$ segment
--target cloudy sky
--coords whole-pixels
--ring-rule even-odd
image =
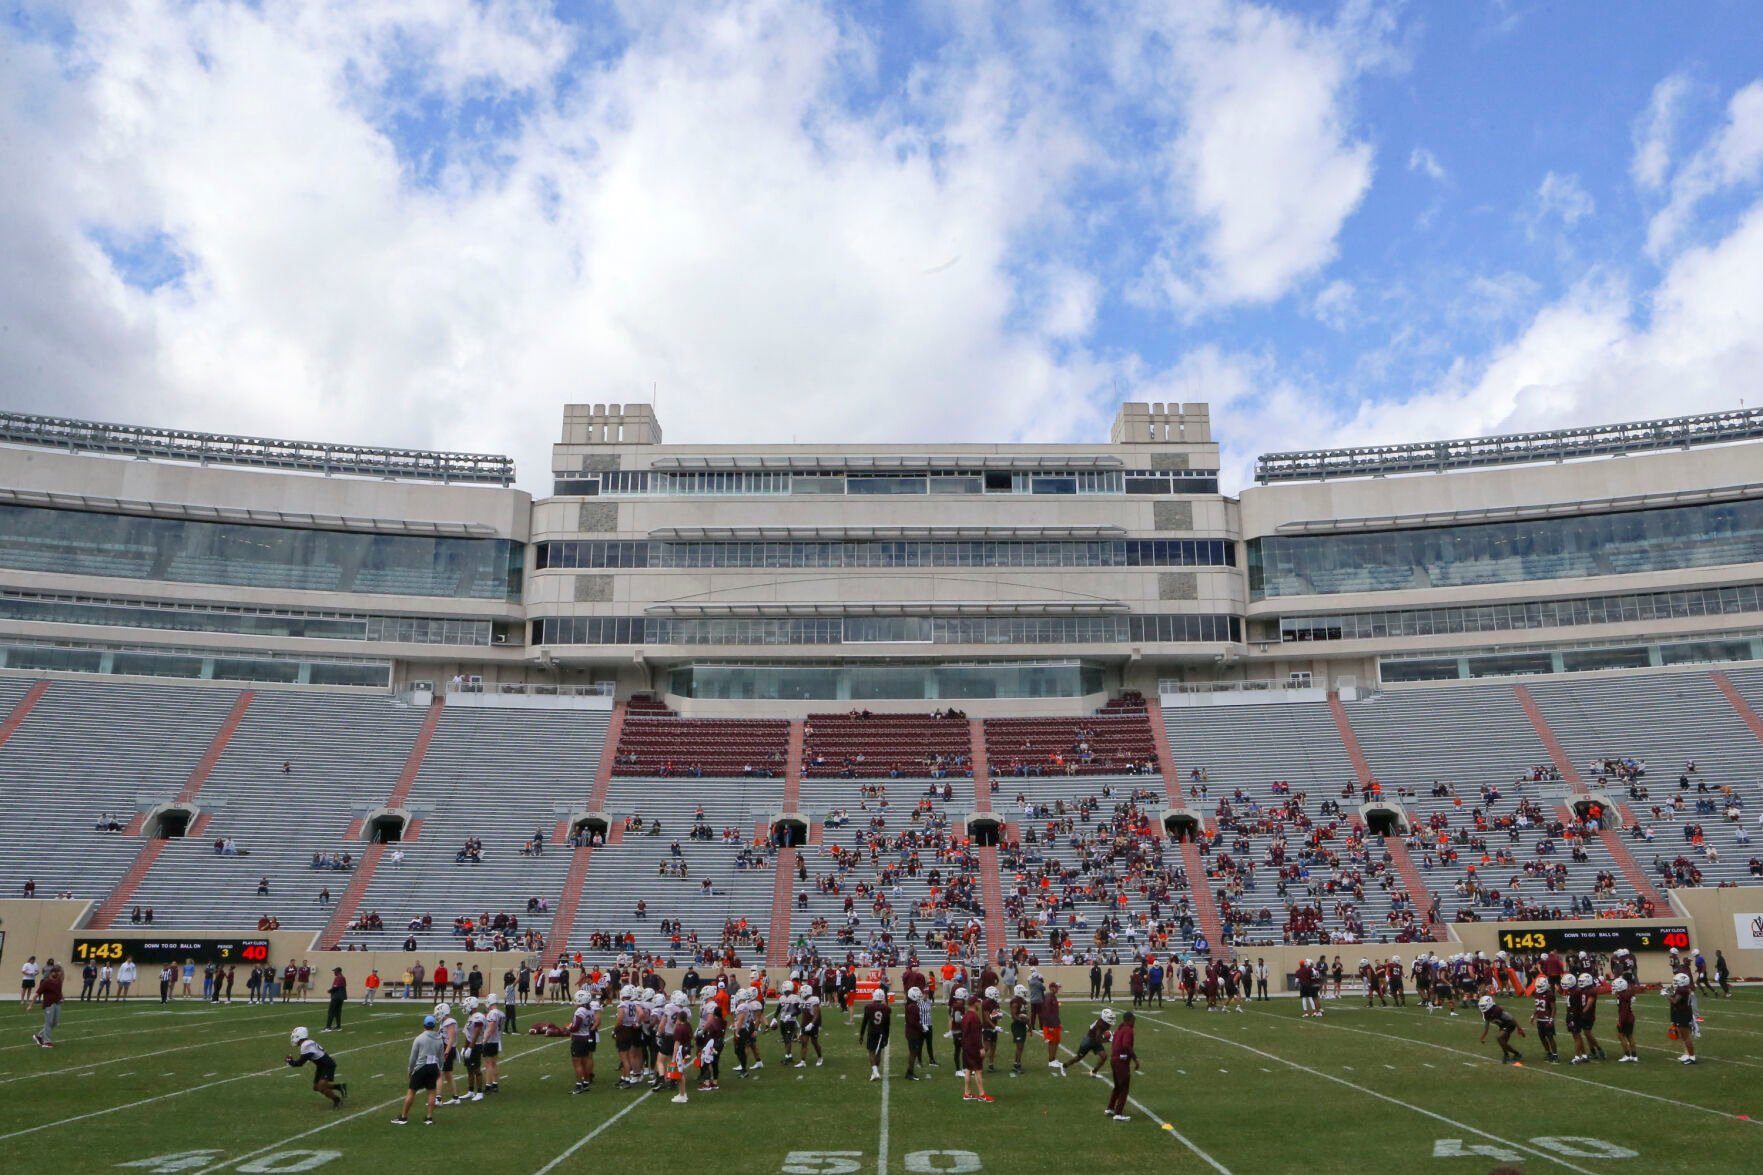
[[[1101,440],[1120,400],[1209,400],[1236,487],[1256,451],[1527,429],[1756,405],[1763,350],[1763,20],[1754,0],[1668,5],[1553,2],[1280,5],[1218,0],[601,3],[528,0],[10,1],[0,17],[0,405],[16,410],[230,432],[514,453],[528,488],[544,489],[561,403],[656,399],[670,441]]]

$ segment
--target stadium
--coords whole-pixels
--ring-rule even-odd
[[[217,435],[6,413],[0,423],[0,957],[17,1006],[0,1052],[0,1141],[14,1166],[56,1170],[576,1169],[661,1159],[753,1172],[1050,1170],[1094,1155],[1112,1171],[1619,1169],[1683,1158],[1706,1170],[1752,1170],[1763,1097],[1763,870],[1763,514],[1763,410],[1376,448],[1266,453],[1240,496],[1224,493],[1208,405],[1124,403],[1105,442],[1083,444],[669,445],[650,405],[566,405],[546,497],[518,490],[510,458]],[[431,1132],[387,1129],[406,1091],[405,1053],[434,1004],[496,994],[509,1014],[505,1088],[442,1108]],[[725,1079],[620,1080],[612,1029],[635,985],[699,998],[719,982],[755,1030],[750,1051],[731,1034]],[[1480,995],[1529,1026],[1541,976],[1577,984],[1638,1017],[1630,1066],[1514,1038],[1521,1062],[1487,1044]],[[1105,1120],[1109,1067],[1073,1054],[1102,1008],[1134,1027],[1142,1070]],[[965,988],[990,1044],[984,1103],[964,1100],[948,999]],[[343,1023],[317,1050],[351,1089],[331,1112],[284,1043],[336,1012]],[[587,1097],[574,1044],[528,1031],[591,1006],[607,1028]],[[936,1067],[908,1063],[909,987],[923,993]],[[899,1024],[872,1059],[865,1017],[878,1005]],[[55,1025],[40,1004],[52,960],[65,996]],[[807,1062],[810,989],[828,1031]],[[1598,1028],[1616,1062],[1620,1010]]]

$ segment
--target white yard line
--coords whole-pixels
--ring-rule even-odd
[[[54,1128],[80,1122],[194,1093],[206,1089],[229,1084],[235,1081],[287,1071],[287,1067],[282,1065],[275,1068],[237,1075],[147,1098],[17,1130],[0,1136],[0,1142]],[[332,1057],[393,1044],[404,1044],[400,1038],[389,1040],[331,1053]]]
[[[886,1175],[889,1150],[889,1077],[891,1065],[891,1036],[889,1043],[884,1050],[881,1069],[882,1073],[882,1084],[880,1104],[880,1118],[878,1144],[877,1175]]]
[[[124,1036],[187,1030],[192,1026],[178,1024],[165,1024],[134,1028],[113,1032],[90,1034],[77,1034],[73,1043]],[[28,1042],[22,1044],[0,1045],[0,1052],[38,1046]],[[256,1013],[235,1018],[242,1021],[264,1018]],[[64,1022],[61,1028],[65,1031],[69,1024]]]
[[[1527,1072],[1575,1082],[1611,1092],[1673,1105],[1749,1124],[1763,1125],[1763,1120],[1744,1118],[1726,1112],[1664,1096],[1588,1079],[1546,1064],[1525,1066]],[[1420,1046],[1458,1055],[1477,1058],[1485,1063],[1492,1062],[1479,1054],[1426,1040],[1325,1023],[1318,1026],[1333,1030],[1353,1033]]]
[[[259,1032],[253,1034],[220,1040],[211,1040],[144,1053],[109,1057],[102,1061],[70,1066],[56,1070],[47,1070],[25,1074],[0,1080],[0,1085],[41,1077],[56,1076],[118,1062],[137,1060],[217,1045],[264,1039],[266,1034]]]
[[[1384,1094],[1378,1091],[1245,1044],[1148,1017],[1143,1018],[1155,1028],[1164,1028],[1239,1048],[1303,1073],[1329,1081],[1480,1137],[1526,1153],[1583,1175],[1596,1175],[1596,1173],[1572,1163],[1559,1156],[1517,1141],[1507,1139],[1438,1113]]]
[[[1146,1115],[1196,1156],[1221,1175],[1231,1175],[1230,1171],[1212,1156],[1176,1129],[1172,1122],[1160,1114],[1152,1110],[1137,1098],[1129,1094],[1127,1101]],[[1077,1054],[1069,1047],[1061,1045],[1061,1050],[1075,1059]]]
[[[596,1127],[559,1155],[537,1171],[534,1175],[547,1175],[566,1161],[583,1147],[615,1124],[621,1119],[651,1098],[654,1094],[655,1090],[647,1090],[637,1100],[628,1104],[610,1118]]]
[[[231,1156],[216,1164],[201,1169],[194,1175],[206,1175],[247,1161],[258,1156],[283,1148],[291,1143],[373,1113],[382,1112],[385,1108],[401,1104],[403,1094],[339,1118],[331,1119],[320,1125],[282,1139],[244,1154]],[[561,1042],[552,1041],[525,1049],[501,1062],[505,1067],[525,1056],[542,1050],[550,1044]]]

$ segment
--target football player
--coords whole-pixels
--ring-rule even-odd
[[[1537,1031],[1539,1042],[1545,1049],[1546,1059],[1552,1063],[1558,1063],[1556,1027],[1556,997],[1548,979],[1539,976],[1532,987],[1533,1009],[1531,1019]]]
[[[590,1092],[594,1077],[593,1060],[597,1046],[600,1023],[600,1006],[587,988],[576,991],[570,1029],[570,1055],[575,1078],[572,1095]]]
[[[311,1039],[306,1027],[295,1027],[290,1036],[290,1042],[296,1051],[284,1059],[290,1067],[298,1068],[310,1061],[314,1065],[315,1074],[312,1088],[330,1101],[334,1108],[340,1108],[347,1093],[347,1083],[335,1083],[336,1062],[319,1043]]]
[[[1485,1023],[1479,1042],[1485,1043],[1489,1029],[1498,1028],[1497,1040],[1500,1046],[1502,1063],[1516,1063],[1522,1059],[1522,1054],[1510,1046],[1510,1038],[1514,1031],[1521,1036],[1525,1035],[1524,1031],[1514,1018],[1497,1003],[1492,995],[1484,995],[1479,998],[1478,1006]]]
[[[1617,1006],[1617,1035],[1624,1055],[1618,1058],[1618,1063],[1639,1063],[1638,1050],[1634,1040],[1635,1016],[1633,1009],[1634,990],[1627,979],[1619,976],[1612,983],[1612,992],[1615,997]]]

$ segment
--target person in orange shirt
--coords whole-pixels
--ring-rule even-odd
[[[364,981],[364,1006],[372,1008],[377,994],[381,986],[381,980],[375,968]]]

